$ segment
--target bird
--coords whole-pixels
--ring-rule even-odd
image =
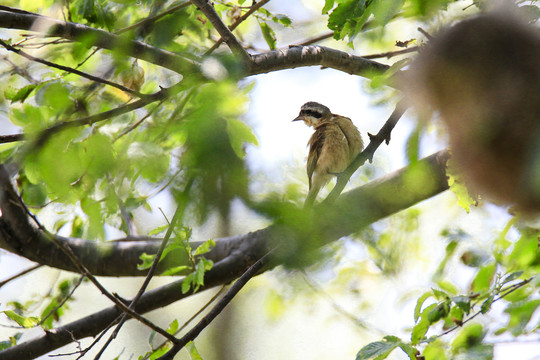
[[[310,101],[301,106],[300,114],[292,121],[302,121],[307,125],[314,128],[315,131],[308,142],[309,147],[309,151],[306,168],[309,182],[309,191],[303,207],[311,207],[315,201],[320,189],[326,185],[333,177],[338,175],[346,169],[363,149],[363,142],[359,131],[349,118],[332,113],[328,107],[316,102]]]

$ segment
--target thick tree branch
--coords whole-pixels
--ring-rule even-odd
[[[252,59],[251,66],[248,71],[248,75],[253,75],[286,69],[308,66],[318,65],[369,78],[382,73],[388,70],[389,66],[341,51],[318,45],[312,45],[308,46],[292,46],[287,49],[279,49],[259,54],[252,55]]]
[[[125,54],[134,58],[140,59],[185,75],[201,74],[198,62],[187,59],[170,52],[156,48],[138,41],[129,40],[111,33],[75,23],[70,23],[16,9],[10,11],[0,10],[0,28],[8,28],[40,32],[49,36],[59,37],[75,41],[83,41],[89,38],[94,39],[94,46],[110,50],[121,49]],[[370,78],[387,70],[389,66],[341,51],[321,46],[311,45],[309,46],[292,46],[287,49],[281,49],[253,55],[246,64],[246,75],[252,75],[293,68],[318,65]],[[225,29],[220,35],[229,34],[235,37],[224,24]],[[205,0],[195,0],[201,2]]]
[[[312,232],[320,232],[328,235],[327,243],[354,232],[371,223],[396,212],[409,207],[446,189],[445,162],[448,156],[447,152],[440,152],[420,161],[428,165],[423,173],[431,177],[425,181],[434,182],[434,189],[418,181],[422,188],[418,189],[403,179],[406,168],[343,194],[332,207],[325,206],[315,210]],[[0,209],[2,213],[0,220],[0,247],[14,253],[45,265],[70,271],[77,271],[71,262],[44,234],[30,225],[27,216],[13,187],[5,167],[0,167]],[[59,242],[67,244],[93,275],[101,276],[143,276],[146,272],[135,269],[140,262],[139,256],[144,252],[155,255],[160,245],[159,239],[143,238],[138,241],[99,242],[55,236]],[[246,234],[217,239],[213,250],[204,256],[217,263],[235,253],[245,253],[245,257],[249,258],[266,251],[273,245],[272,240],[280,233],[274,226]],[[171,265],[186,264],[187,256],[179,251],[171,254],[162,261],[161,269]],[[325,215],[318,218],[317,211],[324,211]],[[353,222],[347,226],[340,224],[347,221]],[[333,219],[331,223],[326,223],[326,219]],[[388,192],[384,194],[380,189]],[[349,209],[346,213],[344,207]]]
[[[415,173],[415,181],[411,182],[407,167],[343,194],[332,207],[321,207],[314,209],[312,226],[304,239],[296,239],[296,241],[312,241],[314,236],[321,240],[320,245],[333,241],[358,230],[376,221],[443,192],[448,188],[445,169],[449,155],[447,151],[440,151],[418,162]],[[287,244],[291,244],[291,238],[283,238],[284,229],[271,225],[270,227],[243,235],[222,239],[216,239],[216,248],[225,253],[223,246],[229,248],[228,255],[217,262],[211,270],[205,274],[205,289],[230,282],[240,276],[256,261],[264,256],[272,246],[279,243],[288,249]],[[35,339],[7,349],[0,352],[0,357],[4,360],[17,360],[32,359],[79,339],[95,335],[107,327],[121,312],[115,307],[111,307],[51,331]],[[163,307],[190,295],[181,292],[182,279],[150,291],[141,296],[135,308],[136,312],[140,314]],[[13,220],[26,231],[31,239],[35,239],[36,234],[28,229],[25,219],[5,219],[8,212],[18,209],[17,203],[9,205],[10,194],[4,190],[5,180],[4,171],[0,171],[0,187],[3,191],[0,195],[0,206],[3,215],[0,219],[0,234],[4,243],[6,234],[16,235],[10,224]],[[134,244],[127,244],[124,255],[130,252],[129,246]],[[267,266],[266,270],[278,264],[276,261]],[[121,263],[122,257],[114,257],[116,262]],[[77,252],[76,245],[71,244],[73,250]],[[54,259],[43,253],[45,259]],[[110,252],[117,251],[111,245]],[[213,251],[208,256],[215,258]],[[101,257],[99,261],[108,262]],[[124,262],[123,267],[129,266]]]

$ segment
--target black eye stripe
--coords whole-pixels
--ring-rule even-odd
[[[302,115],[306,115],[311,116],[317,118],[321,118],[322,116],[322,114],[316,111],[312,110],[301,110],[300,113]]]

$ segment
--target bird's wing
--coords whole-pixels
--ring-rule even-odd
[[[334,115],[336,119],[336,123],[340,128],[347,140],[351,158],[354,158],[363,148],[363,142],[359,132],[356,127],[349,118],[337,115]]]
[[[312,183],[312,176],[315,169],[324,144],[325,138],[325,130],[326,126],[323,125],[318,127],[311,137],[308,143],[310,147],[309,152],[307,163],[307,173],[309,181],[309,186],[311,189]]]

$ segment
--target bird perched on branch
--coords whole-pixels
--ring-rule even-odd
[[[333,176],[336,176],[347,168],[358,154],[363,150],[363,143],[359,132],[352,122],[349,118],[331,113],[329,108],[316,102],[307,102],[301,108],[299,115],[292,121],[297,121],[302,120],[307,125],[314,128],[315,130],[308,143],[310,147],[307,163],[307,173],[309,181],[309,191],[305,202],[305,206],[311,206],[314,202],[321,188],[327,184]]]

